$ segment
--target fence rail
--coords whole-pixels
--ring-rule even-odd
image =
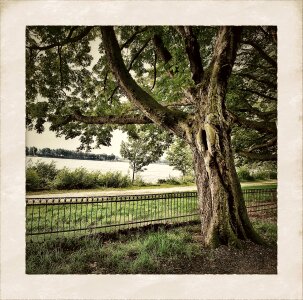
[[[180,192],[173,193],[141,195],[76,197],[31,198],[26,198],[26,235],[29,240],[44,240],[51,237],[74,236],[78,236],[90,234],[103,233],[160,223],[173,224],[199,220],[197,200],[197,192]],[[275,189],[265,190],[257,190],[243,190],[244,197],[249,215],[253,218],[268,218],[275,219],[277,208],[277,193]]]

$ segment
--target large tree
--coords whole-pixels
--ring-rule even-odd
[[[239,244],[240,240],[249,239],[258,243],[262,242],[249,221],[234,163],[234,154],[231,141],[231,133],[234,129],[234,144],[242,146],[235,149],[238,154],[254,159],[276,159],[276,36],[275,27],[241,27],[237,26],[205,27],[178,26],[174,27],[131,26],[111,27],[74,27],[28,27],[26,32],[27,38],[26,52],[27,64],[26,72],[27,122],[29,129],[34,128],[39,132],[43,131],[45,122],[51,122],[50,129],[69,138],[79,136],[83,147],[89,148],[94,141],[97,146],[110,144],[111,132],[119,126],[132,134],[135,124],[154,124],[158,129],[177,136],[190,146],[193,156],[201,219],[201,229],[204,244],[212,247],[222,244]],[[252,137],[249,141],[241,140],[241,130],[247,130]]]

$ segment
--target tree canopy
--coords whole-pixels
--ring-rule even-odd
[[[120,52],[126,68],[146,94],[143,98],[161,111],[157,122],[148,117],[146,109],[129,101],[125,92],[121,87],[109,65],[109,57],[106,53],[100,27],[62,26],[28,26],[26,32],[26,79],[27,127],[42,132],[46,121],[51,124],[50,129],[60,136],[71,138],[80,137],[81,145],[80,149],[110,145],[113,130],[117,128],[130,132],[134,131],[134,124],[161,123],[160,118],[174,119],[186,118],[197,111],[192,100],[192,94],[201,74],[206,74],[210,68],[218,27],[191,27],[188,33],[183,27],[159,26],[123,26],[115,27],[115,33],[118,39]],[[276,37],[276,27],[249,26],[243,28],[241,42],[227,91],[226,104],[233,123],[233,146],[237,154],[249,160],[276,160],[277,140],[276,118],[277,114],[276,74],[277,70]],[[196,58],[200,63],[194,64]]]

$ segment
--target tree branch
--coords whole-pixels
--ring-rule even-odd
[[[113,27],[101,27],[103,44],[107,55],[108,61],[113,73],[122,89],[124,90],[129,100],[136,106],[137,106],[144,115],[158,125],[174,132],[179,135],[183,135],[183,130],[178,126],[178,122],[186,117],[186,113],[172,111],[158,103],[155,99],[141,88],[130,75],[123,61],[118,43],[114,32]]]
[[[245,77],[252,80],[262,83],[274,89],[277,89],[277,84],[265,79],[261,79],[251,74],[245,73],[236,73],[238,74],[234,74],[239,76],[241,77]]]
[[[139,56],[147,46],[149,43],[151,39],[152,38],[148,38],[140,49],[135,54],[130,62],[129,67],[128,65],[127,71],[130,71],[132,67],[133,64]]]
[[[264,161],[276,161],[277,159],[277,154],[267,153],[255,153],[249,152],[242,150],[237,152],[240,155],[253,160]]]
[[[85,27],[83,31],[81,33],[74,37],[71,37],[71,36],[73,32],[76,28],[74,26],[70,31],[67,38],[62,41],[63,42],[57,42],[49,45],[43,46],[34,45],[30,46],[26,46],[26,48],[36,50],[47,50],[55,47],[62,46],[63,46],[69,43],[73,43],[78,41],[87,36],[92,29],[94,27]]]
[[[156,84],[157,74],[157,70],[156,66],[157,62],[157,54],[155,50],[154,55],[154,62],[153,69],[154,73],[153,84],[151,88],[151,92],[153,90]]]
[[[267,133],[272,133],[277,134],[277,127],[275,122],[261,121],[255,121],[249,120],[245,118],[238,116],[230,112],[229,113],[229,114],[232,118],[234,122],[247,128],[254,129],[260,132]]]
[[[132,68],[133,63],[134,63],[139,56],[147,46],[151,39],[152,38],[148,38],[144,44],[139,50],[136,54],[135,52],[135,54],[130,62],[129,67],[128,65],[127,71],[130,71]],[[112,103],[112,99],[118,89],[118,86],[116,86],[113,91],[111,95],[107,101],[111,103]]]
[[[277,62],[266,53],[258,44],[253,41],[248,40],[244,40],[243,43],[251,46],[257,50],[262,58],[266,61],[271,65],[276,68],[277,68]]]
[[[155,50],[157,54],[161,59],[164,63],[166,65],[171,61],[172,57],[171,53],[169,51],[165,46],[160,35],[156,34],[154,34],[153,39],[153,43],[155,47]],[[170,77],[174,76],[174,72],[170,69],[167,70],[167,71]]]
[[[61,46],[58,46],[57,50],[59,58],[59,64],[60,72],[60,76],[61,88],[63,88],[63,80],[62,65],[62,61],[61,50]]]
[[[202,82],[204,72],[202,64],[202,62],[200,54],[200,49],[198,41],[192,30],[192,26],[178,26],[177,29],[183,38],[185,42],[185,47],[187,55],[189,59],[191,72],[192,74],[192,78],[196,85]]]
[[[119,116],[115,115],[101,116],[86,116],[82,114],[79,110],[77,110],[74,115],[71,116],[71,120],[75,121],[79,121],[84,123],[87,124],[114,124],[118,125],[135,124],[148,124],[153,123],[151,120],[144,116],[140,115],[127,115]]]
[[[134,41],[138,34],[139,34],[147,30],[147,27],[145,27],[141,28],[140,30],[138,30],[131,35],[131,37],[120,46],[120,50],[123,50],[124,48],[128,48],[130,44]]]
[[[252,151],[261,149],[266,148],[273,146],[277,144],[277,138],[276,136],[274,137],[263,144],[259,144],[259,145],[257,144],[250,147],[247,151],[248,152],[252,152]]]
[[[156,51],[158,55],[163,61],[166,65],[172,58],[172,56],[171,54],[165,46],[160,35],[156,34],[154,34],[153,38],[153,42],[156,49]]]
[[[257,108],[250,105],[248,101],[245,101],[244,105],[246,106],[243,108],[238,109],[238,111],[243,112],[247,112],[253,114],[266,121],[268,121],[277,115],[277,111],[276,109],[269,111],[261,111]]]
[[[207,71],[205,73],[204,77],[202,91],[207,94],[203,97],[209,101],[213,101],[216,99],[215,101],[219,101],[218,99],[224,99],[227,88],[227,84],[235,61],[241,34],[242,29],[238,26],[223,26],[219,29],[216,43],[214,49],[214,53],[210,64]],[[224,105],[217,103],[223,109]],[[223,110],[220,114],[224,115]],[[210,108],[214,106],[211,104]]]
[[[246,88],[244,89],[243,88],[239,89],[240,91],[252,93],[258,95],[258,96],[266,98],[272,100],[277,101],[277,98],[275,97],[270,96],[259,92],[260,91],[251,90],[253,89]]]
[[[77,107],[72,114],[58,118],[53,115],[48,116],[48,120],[52,123],[52,127],[60,127],[72,122],[76,121],[81,122],[85,124],[97,124],[101,125],[104,124],[119,125],[142,124],[151,124],[154,122],[142,115],[136,114],[127,115],[119,116],[115,115],[99,116],[87,116],[82,114],[81,111]]]

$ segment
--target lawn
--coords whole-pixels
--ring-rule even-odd
[[[26,224],[27,232],[45,232],[44,234],[36,235],[27,238],[26,252],[26,273],[31,274],[171,274],[276,274],[276,251],[277,229],[275,218],[275,208],[264,206],[266,202],[274,203],[271,193],[243,191],[246,201],[251,205],[261,204],[261,210],[257,210],[252,217],[255,228],[268,242],[269,246],[261,246],[248,242],[243,242],[243,249],[234,249],[222,246],[214,250],[205,249],[201,246],[200,227],[197,211],[196,193],[177,194],[179,198],[172,194],[156,194],[150,200],[150,195],[112,197],[104,197],[101,202],[96,202],[96,198],[86,197],[76,204],[74,198],[64,199],[61,204],[58,199],[52,199],[53,205],[48,204],[43,200],[38,200],[38,204],[34,204],[29,200],[31,204],[27,206],[27,220]],[[191,224],[177,224],[189,220]],[[162,222],[166,224],[157,224]]]
[[[156,223],[169,221],[171,223],[180,222],[198,219],[197,212],[197,202],[196,193],[180,193],[166,194],[146,195],[123,197],[111,197],[95,198],[89,197],[76,199],[74,198],[66,198],[62,200],[50,198],[51,202],[39,199],[35,200],[28,200],[26,216],[26,229],[28,233],[38,234],[39,232],[44,234],[31,236],[32,239],[44,239],[50,237],[50,233],[54,236],[70,235],[77,236],[85,234],[93,234],[103,232],[115,231],[118,229],[123,229]]]
[[[258,231],[268,242],[270,246],[261,246],[248,242],[243,242],[243,249],[236,249],[223,246],[213,250],[202,248],[200,238],[200,224],[195,224],[169,229],[160,227],[156,230],[140,231],[133,231],[123,234],[118,234],[113,238],[109,239],[87,238],[75,238],[60,239],[43,243],[28,243],[26,250],[26,274],[33,274],[276,274],[277,270],[276,247],[277,232],[276,225],[272,223],[258,223],[254,224]]]

